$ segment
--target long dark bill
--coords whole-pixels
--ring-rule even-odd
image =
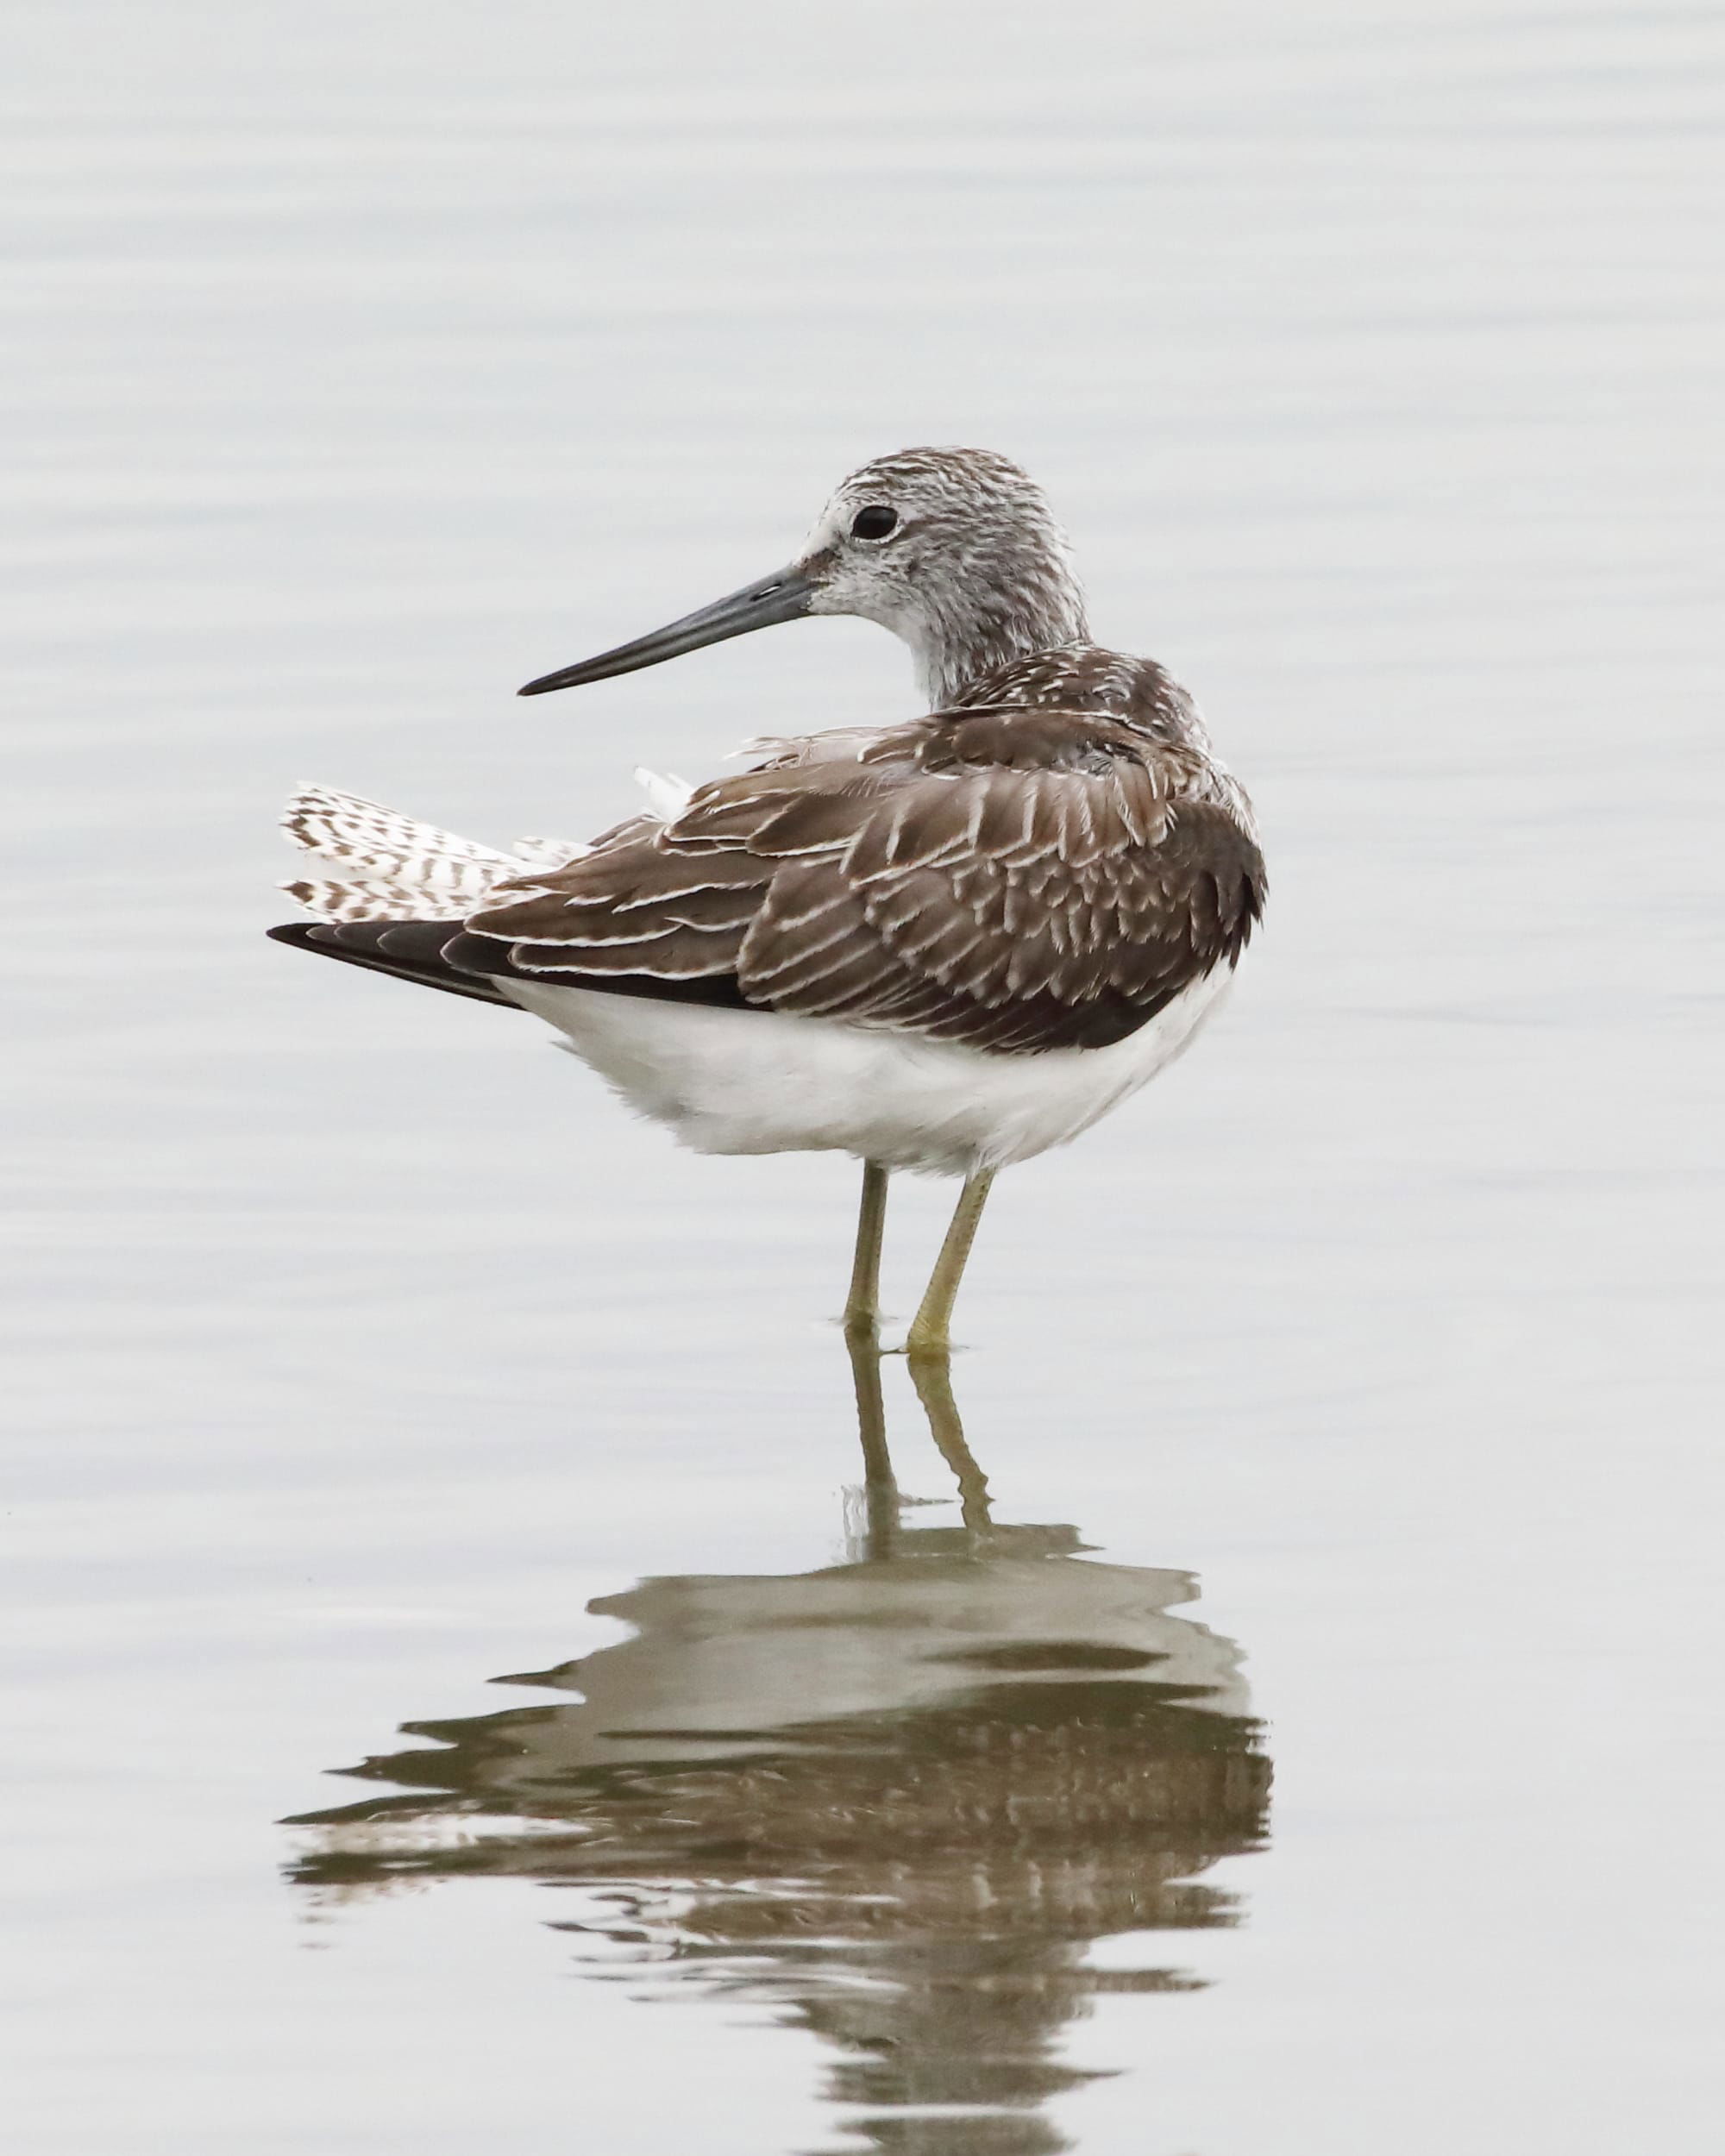
[[[806,615],[816,587],[812,579],[800,569],[787,568],[732,593],[654,632],[588,660],[531,680],[517,693],[525,697],[597,681],[649,667],[700,648]]]

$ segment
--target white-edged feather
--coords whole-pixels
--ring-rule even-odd
[[[513,860],[520,868],[551,869],[559,868],[592,850],[584,842],[527,837],[515,840],[511,850]]]
[[[695,790],[693,785],[675,774],[657,774],[643,767],[636,768],[633,776],[644,792],[650,812],[664,823],[674,822],[687,806]]]

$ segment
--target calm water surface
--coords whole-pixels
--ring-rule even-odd
[[[791,9],[23,4],[0,73],[10,911],[6,1284],[9,2132],[25,2156],[914,2151],[951,2156],[1362,2156],[1710,2150],[1716,2133],[1716,1493],[1703,1389],[1716,1373],[1721,751],[1716,627],[1721,28],[1699,11],[1401,6]],[[1103,635],[1156,654],[1195,686],[1264,813],[1274,899],[1230,1009],[1189,1060],[1091,1139],[1005,1180],[962,1304],[954,1397],[855,1386],[838,1332],[855,1175],[837,1161],[695,1161],[624,1116],[529,1023],[305,962],[268,943],[279,797],[317,777],[485,837],[591,830],[628,807],[636,761],[699,774],[740,736],[912,711],[903,655],[863,624],[812,623],[572,697],[518,705],[514,684],[694,605],[781,561],[837,474],[878,450],[930,439],[998,445],[1043,476],[1075,530]],[[906,1183],[890,1222],[888,1301],[911,1307],[948,1195]]]

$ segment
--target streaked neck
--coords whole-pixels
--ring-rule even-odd
[[[940,710],[977,679],[1036,653],[1088,638],[1083,597],[1068,563],[1060,558],[1046,557],[1010,585],[949,590],[943,595],[932,594],[910,642],[916,661],[919,681],[930,710]]]

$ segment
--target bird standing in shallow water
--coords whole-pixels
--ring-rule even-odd
[[[285,886],[317,919],[271,931],[279,941],[547,1019],[627,1102],[703,1152],[842,1150],[863,1162],[863,1193],[845,1326],[853,1340],[875,1336],[888,1175],[894,1167],[963,1176],[963,1191],[906,1344],[913,1355],[945,1352],[954,1296],[995,1172],[1078,1136],[1179,1055],[1220,1000],[1264,906],[1265,874],[1247,795],[1214,754],[1192,700],[1157,664],[1093,644],[1065,540],[1036,484],[1006,458],[972,449],[927,448],[877,459],[843,481],[792,565],[652,634],[526,685],[525,695],[594,682],[806,614],[856,614],[894,630],[914,653],[929,714],[906,723],[759,742],[752,768],[691,790],[649,780],[651,809],[580,847],[532,842],[502,854],[345,795],[308,787],[288,805],[284,828],[330,873]]]

